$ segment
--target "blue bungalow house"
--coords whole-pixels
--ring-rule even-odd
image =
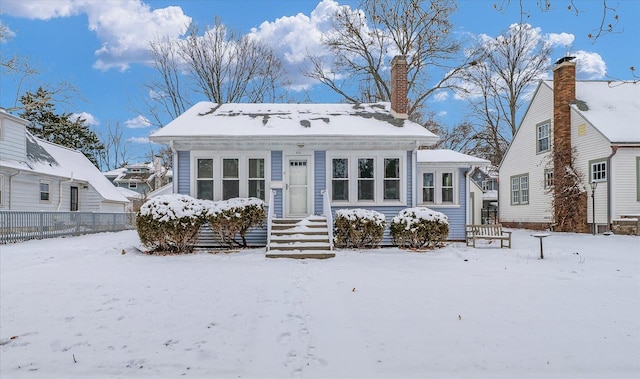
[[[371,209],[383,213],[388,221],[404,208],[425,205],[454,216],[456,225],[451,225],[450,239],[463,239],[468,185],[464,175],[468,162],[460,163],[461,170],[455,169],[451,176],[440,176],[434,190],[441,193],[432,199],[425,197],[424,176],[417,177],[419,149],[431,146],[438,141],[438,137],[420,125],[407,119],[406,61],[397,58],[392,61],[392,101],[388,103],[358,104],[261,104],[238,103],[218,104],[208,102],[198,103],[150,137],[152,141],[169,145],[174,153],[174,192],[204,199],[220,200],[238,197],[256,197],[264,200],[274,221],[282,219],[301,219],[333,213],[336,209],[353,208]],[[273,237],[265,231],[253,233],[250,243],[269,247]],[[460,197],[454,200],[445,196],[449,195]],[[390,242],[388,235],[383,242]]]

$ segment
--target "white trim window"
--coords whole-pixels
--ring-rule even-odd
[[[594,161],[590,162],[590,171],[591,173],[590,178],[590,182],[602,182],[606,181],[607,177],[607,163],[605,159],[600,161]]]
[[[192,160],[192,195],[197,198],[211,200],[226,200],[239,197],[255,197],[266,201],[266,190],[269,180],[269,162],[267,153],[258,153],[249,155],[238,152],[237,154],[226,152],[223,156],[209,152],[194,152]]]
[[[333,158],[331,161],[331,189],[332,201],[349,201],[349,158]]]
[[[331,193],[331,202],[338,204],[360,204],[364,203],[375,205],[404,204],[406,196],[406,175],[402,173],[406,172],[406,152],[379,152],[360,151],[352,153],[343,153],[334,155],[328,154],[327,159],[327,183],[330,183]]]
[[[212,200],[214,199],[214,160],[209,158],[205,158],[201,159],[196,159],[196,174],[195,178],[196,182],[195,191],[195,197],[199,199]]]
[[[39,188],[40,197],[40,201],[50,201],[50,187],[51,183],[47,181],[40,181]]]
[[[425,171],[421,171],[421,188],[419,201],[421,204],[442,205],[457,205],[458,203],[457,189],[456,185],[457,181],[457,176],[455,171],[445,169],[441,170],[437,170]]]
[[[553,182],[554,176],[554,174],[553,169],[545,169],[544,172],[544,188],[547,189],[552,188],[553,186],[554,180]]]
[[[537,153],[541,153],[550,150],[550,122],[546,122],[541,124],[537,125]]]
[[[137,187],[137,183],[135,182],[131,182],[128,184],[128,188],[131,189],[136,189]]]
[[[511,204],[516,205],[521,204],[528,204],[529,200],[529,177],[528,173],[523,175],[515,176],[511,177]]]

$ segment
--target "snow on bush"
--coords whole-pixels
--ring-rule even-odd
[[[144,203],[138,212],[136,219],[136,227],[141,241],[144,246],[155,252],[186,253],[193,251],[195,238],[201,226],[205,209],[201,201],[185,195],[173,194],[153,198]]]
[[[247,247],[246,238],[246,234],[250,227],[261,226],[266,218],[265,203],[261,200],[257,198],[236,198],[224,201],[204,201],[206,211],[204,216],[214,232],[217,233],[224,245],[230,248],[236,246]],[[242,239],[241,243],[234,239],[238,233]]]
[[[334,242],[336,247],[349,248],[366,248],[377,247],[382,239],[386,225],[385,215],[374,210],[358,209],[343,209],[336,211],[334,223]]]
[[[393,243],[399,247],[416,249],[423,248],[433,248],[442,246],[449,232],[449,226],[448,217],[442,213],[430,209],[425,207],[405,208],[396,216],[392,220],[390,226],[391,235],[393,239]]]

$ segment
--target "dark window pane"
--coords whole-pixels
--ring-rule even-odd
[[[434,188],[423,188],[423,202],[428,203],[433,203],[434,201]]]
[[[349,182],[346,180],[332,180],[332,200],[337,201],[349,201]]]
[[[374,159],[370,158],[366,158],[362,159],[358,159],[358,166],[359,178],[374,178]]]
[[[348,178],[348,159],[341,158],[339,159],[333,159],[332,162],[332,177],[335,178]]]
[[[264,172],[264,159],[249,159],[249,178],[263,178],[265,177]]]
[[[399,200],[400,198],[400,181],[398,180],[385,180],[384,183],[384,200]]]
[[[400,160],[397,158],[385,158],[384,161],[385,169],[385,173],[384,177],[387,178],[399,178],[400,176]]]
[[[209,180],[198,180],[197,183],[197,192],[196,197],[200,199],[211,200],[213,200],[213,181]]]
[[[424,173],[423,176],[423,186],[426,187],[433,187],[434,185],[434,174],[432,173]]]
[[[249,180],[249,194],[248,192],[249,197],[253,197],[265,200],[265,181],[263,180]]]
[[[453,202],[453,188],[443,188],[442,191],[442,201],[445,202]]]
[[[238,163],[238,159],[223,159],[223,178],[238,178],[238,174],[239,170],[238,168],[239,164]]]
[[[213,160],[211,159],[199,159],[197,162],[197,177],[200,178],[213,178]]]
[[[239,197],[239,180],[224,180],[223,183],[223,200],[226,200]]]
[[[374,181],[372,180],[359,180],[358,183],[358,200],[374,200]]]

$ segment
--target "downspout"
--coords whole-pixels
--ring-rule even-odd
[[[9,177],[9,198],[8,200],[9,210],[12,210],[12,196],[13,184],[12,182],[14,177],[20,174],[21,174],[21,170],[18,170],[16,173],[10,176]]]
[[[172,184],[172,191],[173,195],[178,193],[177,174],[178,170],[175,169],[178,165],[178,156],[177,152],[174,147],[174,141],[170,139],[169,143],[169,147],[172,154],[172,159],[171,170],[173,171]]]
[[[612,201],[611,192],[612,179],[610,174],[612,169],[611,162],[612,158],[617,154],[618,146],[613,145],[615,146],[611,146],[612,150],[611,155],[607,157],[607,170],[608,170],[606,179],[607,183],[607,191],[606,195],[607,201],[607,226],[608,230],[611,230],[612,214],[611,216],[612,208]],[[594,225],[597,225],[595,218],[593,221]]]
[[[467,171],[464,172],[465,180],[465,193],[464,195],[466,200],[465,203],[465,209],[466,207],[465,215],[466,219],[465,224],[473,224],[472,214],[475,210],[475,206],[475,202],[471,202],[470,174],[468,173],[472,172],[473,168],[472,166],[469,166]]]
[[[65,181],[62,181],[61,179],[59,186],[59,200],[57,208],[57,210],[55,211],[59,212],[60,210],[61,205],[62,201],[62,185],[65,183],[72,183],[74,179],[73,178],[73,171],[71,171],[70,179]]]
[[[417,151],[419,147],[419,141],[415,141],[415,146],[412,152],[412,175],[413,179],[412,188],[412,202],[411,207],[418,207],[418,198],[417,194],[419,186],[418,185],[419,181],[418,180],[417,157]]]

